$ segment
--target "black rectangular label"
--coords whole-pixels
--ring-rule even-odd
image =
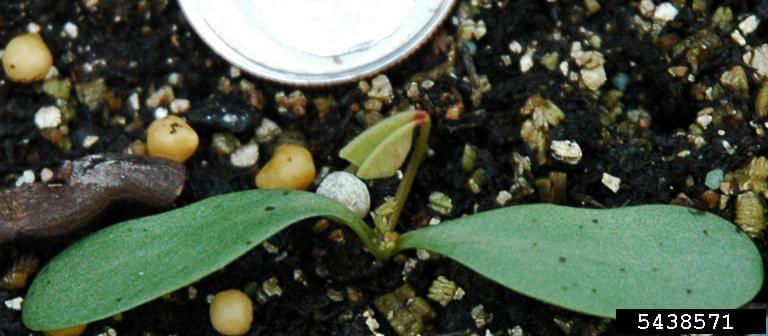
[[[666,334],[692,333],[696,334],[709,333],[744,334],[766,334],[766,309],[736,309],[732,310],[720,309],[616,309],[616,327],[618,333],[647,334],[655,335]]]

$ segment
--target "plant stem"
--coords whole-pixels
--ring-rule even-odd
[[[375,231],[368,226],[365,222],[356,218],[352,221],[350,218],[330,217],[332,220],[345,224],[356,233],[363,243],[374,256],[379,260],[386,260],[391,256],[393,248],[389,248],[386,246],[377,242]]]
[[[398,187],[395,197],[395,205],[392,213],[388,216],[386,228],[385,232],[393,232],[397,224],[400,215],[408,197],[414,180],[420,165],[428,148],[428,142],[431,129],[431,122],[428,116],[420,127],[418,136],[405,173]]]

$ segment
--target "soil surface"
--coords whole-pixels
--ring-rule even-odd
[[[176,207],[219,194],[252,188],[255,168],[237,168],[212,147],[214,133],[230,134],[246,145],[266,117],[284,129],[280,141],[303,141],[312,152],[319,171],[343,170],[348,164],[337,156],[339,149],[368,125],[397,107],[412,104],[429,111],[434,122],[429,154],[419,172],[399,229],[403,231],[439,220],[513,204],[554,201],[573,206],[616,207],[634,204],[677,203],[709,211],[733,221],[737,191],[715,189],[717,204],[712,206],[705,195],[707,174],[716,168],[731,173],[747,165],[752,158],[768,155],[765,134],[768,118],[755,112],[754,100],[765,78],[742,57],[766,41],[768,22],[744,34],[742,46],[730,36],[749,15],[768,21],[767,1],[671,1],[678,13],[667,22],[642,12],[640,1],[511,0],[463,2],[430,43],[401,64],[385,72],[394,89],[395,99],[379,110],[358,83],[327,88],[301,90],[307,101],[298,108],[275,97],[295,90],[239,72],[211,51],[195,34],[175,2],[167,0],[7,1],[0,4],[0,44],[25,31],[38,29],[54,55],[58,78],[72,84],[71,96],[64,102],[74,113],[54,135],[39,130],[33,119],[40,107],[63,104],[36,84],[22,85],[0,76],[0,184],[11,189],[26,169],[39,176],[43,168],[56,168],[62,161],[100,152],[121,152],[146,139],[144,129],[159,111],[144,101],[162,86],[171,86],[176,98],[189,99],[191,108],[183,113],[200,136],[200,148],[186,164],[189,179]],[[437,316],[426,324],[424,335],[586,335],[614,334],[611,322],[570,312],[518,295],[449,260],[432,255],[427,261],[410,251],[385,263],[375,262],[350,230],[333,224],[324,229],[314,220],[294,226],[269,240],[268,248],[257,248],[225,268],[184,289],[110,319],[90,324],[85,335],[216,335],[209,322],[207,297],[228,288],[255,288],[276,277],[283,295],[262,298],[249,335],[372,335],[365,312],[369,310],[383,335],[396,335],[372,301],[408,282],[422,298],[438,275],[454,281],[467,295],[444,306],[427,299]],[[0,271],[4,272],[22,255],[35,255],[43,264],[63,248],[94,230],[132,217],[164,211],[123,204],[114,207],[85,230],[47,241],[21,241],[0,245]],[[529,118],[520,110],[535,94],[554,103],[566,116],[560,123],[536,128],[546,147],[540,150],[520,133]],[[602,55],[606,81],[593,89],[582,77],[584,68],[574,55],[574,43]],[[553,158],[548,144],[554,140],[575,140],[583,152],[576,165]],[[30,335],[20,321],[20,312],[0,304],[0,335]],[[554,172],[566,173],[567,184],[554,199],[535,187]],[[394,177],[369,184],[374,208],[394,192],[398,181]],[[452,198],[453,208],[448,216],[428,208],[429,195],[438,190]],[[92,107],[76,89],[103,78],[106,87]],[[487,32],[466,41],[459,39],[461,22],[484,22]],[[720,77],[737,65],[745,72],[746,91]],[[462,169],[462,156],[470,144],[478,156],[472,169]],[[714,28],[717,8],[729,7],[733,20]],[[234,125],[220,120],[223,108],[239,114],[242,124]],[[602,183],[604,172],[622,179],[617,193]],[[0,290],[0,302],[24,296],[25,289]],[[262,144],[258,167],[268,161],[275,142]],[[490,318],[479,324],[471,312],[480,305]],[[485,174],[474,190],[468,186],[469,179]],[[91,147],[83,143],[89,134],[100,137]],[[752,304],[766,303],[767,295],[762,290]],[[754,239],[764,254],[767,250],[764,238]],[[730,193],[733,197],[721,208],[719,198]],[[69,25],[77,26],[76,37],[66,32]],[[530,55],[533,67],[521,66]],[[138,93],[138,110],[130,99]],[[705,126],[701,115],[713,116]],[[598,11],[587,4],[599,2]]]

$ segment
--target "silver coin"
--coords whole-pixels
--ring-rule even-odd
[[[182,8],[191,24],[204,41],[220,55],[234,65],[252,74],[279,82],[304,86],[329,85],[351,81],[377,73],[407,56],[423,43],[450,13],[455,0],[236,0],[222,1],[200,0],[179,0]]]

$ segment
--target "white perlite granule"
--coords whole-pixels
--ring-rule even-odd
[[[619,191],[621,183],[621,179],[607,173],[603,173],[601,180],[604,186],[605,186],[613,192],[616,193]]]
[[[39,109],[36,113],[34,119],[35,123],[39,129],[42,129],[58,127],[62,121],[62,114],[59,108],[55,106],[47,106]]]

